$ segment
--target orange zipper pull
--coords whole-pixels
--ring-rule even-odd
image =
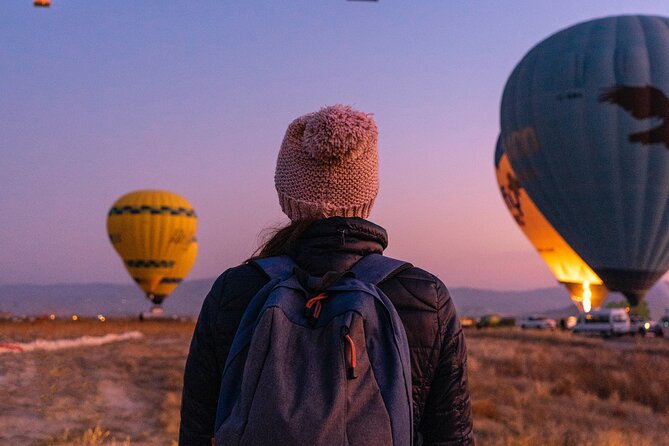
[[[315,325],[316,322],[321,313],[322,307],[321,301],[328,297],[326,293],[321,293],[316,296],[308,300],[305,305],[305,316],[308,320],[311,325]]]
[[[347,334],[344,336],[348,343],[350,348],[350,365],[347,371],[348,379],[356,379],[357,377],[356,368],[357,364],[356,355],[356,350],[354,342],[350,336],[351,335]]]

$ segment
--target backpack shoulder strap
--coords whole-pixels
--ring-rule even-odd
[[[253,262],[269,276],[270,280],[278,279],[283,280],[291,276],[296,265],[290,256],[280,256],[270,257],[254,260]]]
[[[230,348],[226,362],[226,367],[236,355],[246,347],[250,340],[258,317],[272,289],[280,282],[288,278],[292,275],[295,264],[289,256],[275,256],[251,261],[269,276],[269,280],[253,297],[249,302],[243,314]]]
[[[351,270],[357,278],[377,285],[397,274],[413,266],[413,265],[407,262],[395,259],[378,254],[370,254],[365,256],[353,266]]]

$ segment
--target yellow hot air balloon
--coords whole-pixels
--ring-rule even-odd
[[[126,194],[117,200],[109,211],[107,221],[107,229],[110,241],[121,258],[130,275],[153,303],[159,305],[184,277],[194,262],[197,251],[197,244],[195,238],[197,218],[192,206],[186,199],[175,193],[157,190],[141,190]]]
[[[166,274],[159,283],[155,291],[155,294],[165,296],[169,295],[183,280],[189,272],[193,265],[197,256],[198,248],[197,241],[193,239],[184,254]]]
[[[537,250],[559,282],[568,289],[571,299],[580,311],[587,311],[600,307],[606,298],[608,291],[599,277],[574,251],[545,218],[528,195],[512,168],[499,139],[495,155],[495,165],[497,181],[504,200],[510,212],[523,232]]]

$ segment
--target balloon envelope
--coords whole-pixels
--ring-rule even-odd
[[[154,292],[154,295],[161,296],[167,296],[182,282],[189,272],[193,265],[197,256],[198,248],[197,242],[194,239],[189,245],[184,255],[180,256],[173,267],[162,277]]]
[[[504,201],[509,211],[521,230],[536,249],[559,282],[566,287],[574,304],[582,311],[588,311],[592,308],[600,308],[608,293],[600,278],[592,270],[573,250],[544,217],[531,199],[518,179],[510,164],[500,139],[498,139],[495,154],[495,168],[498,185]]]
[[[620,16],[594,20],[576,25],[555,34],[534,47],[514,69],[505,87],[501,108],[502,141],[512,167],[534,202],[548,221],[604,282],[609,290],[623,292],[634,305],[669,268],[669,111],[669,18],[647,16]]]
[[[178,285],[193,264],[197,251],[195,237],[197,218],[192,206],[185,198],[170,192],[155,190],[141,190],[124,195],[114,203],[108,214],[107,227],[109,238],[131,276],[149,299],[158,305]]]

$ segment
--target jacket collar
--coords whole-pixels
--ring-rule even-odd
[[[359,218],[334,217],[315,221],[297,240],[291,255],[299,266],[314,275],[322,275],[329,271],[346,271],[365,255],[373,253],[382,253],[388,244],[387,232],[384,228],[369,221]]]

